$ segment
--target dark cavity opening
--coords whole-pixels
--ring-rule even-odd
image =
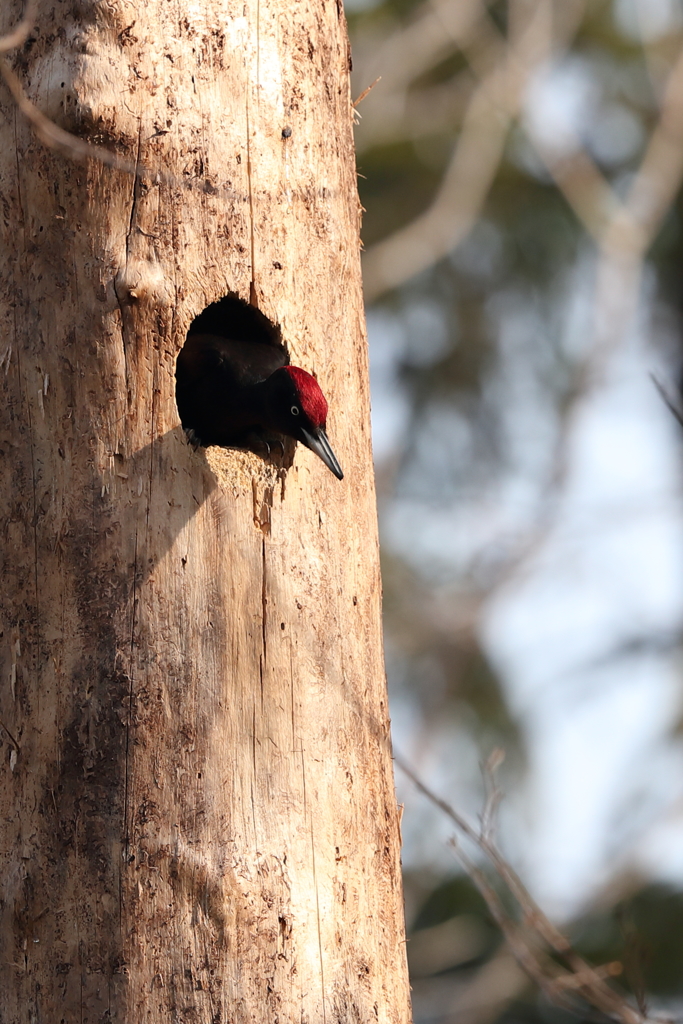
[[[197,447],[215,445],[248,449],[268,460],[272,455],[279,465],[285,453],[286,441],[251,421],[254,403],[249,392],[251,386],[269,377],[279,367],[290,362],[278,327],[254,307],[234,296],[228,295],[204,309],[193,321],[176,364],[176,399],[181,422],[191,443]]]
[[[229,339],[261,342],[276,345],[286,352],[281,340],[281,330],[255,307],[232,295],[227,295],[204,309],[193,321],[188,331],[188,336],[195,334],[210,334]]]

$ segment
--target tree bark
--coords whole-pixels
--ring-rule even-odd
[[[341,4],[326,0],[212,0],[173,5],[166,0],[39,0],[36,31],[11,59],[31,99],[59,124],[154,171],[137,178],[92,161],[83,166],[41,146],[3,88],[0,116],[0,196],[4,213],[0,268],[0,438],[2,550],[0,1020],[2,1024],[226,1022],[402,1022],[409,1019],[399,868],[399,831],[392,777],[380,627],[380,583],[369,429],[368,379],[359,264],[359,223],[348,82],[348,43]],[[330,401],[329,435],[347,476],[341,483],[301,445],[279,466],[250,452],[193,449],[184,438],[175,403],[175,361],[194,316],[227,293],[249,300],[280,328],[292,361],[316,374]],[[22,13],[15,1],[0,14],[6,32]]]

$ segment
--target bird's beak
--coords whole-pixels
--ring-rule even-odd
[[[312,451],[319,456],[324,463],[334,474],[339,480],[343,479],[343,472],[327,438],[325,431],[319,427],[314,433],[302,428],[300,429],[303,436],[303,443]]]

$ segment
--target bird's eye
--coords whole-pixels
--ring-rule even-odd
[[[290,410],[292,415],[297,416],[301,413],[300,412],[299,408],[295,405],[293,405]]]

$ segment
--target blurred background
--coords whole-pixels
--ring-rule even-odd
[[[592,963],[619,961],[620,983],[645,1014],[683,1014],[683,564],[681,428],[652,379],[680,404],[683,286],[683,1],[659,0],[345,0],[352,40],[354,96],[375,85],[358,104],[356,133],[372,381],[374,447],[378,479],[384,579],[385,636],[395,749],[425,783],[476,823],[485,797],[480,764],[497,748],[505,749],[497,842],[543,909]],[[415,1020],[420,1024],[570,1021],[521,972],[449,842],[453,825],[397,768]]]

